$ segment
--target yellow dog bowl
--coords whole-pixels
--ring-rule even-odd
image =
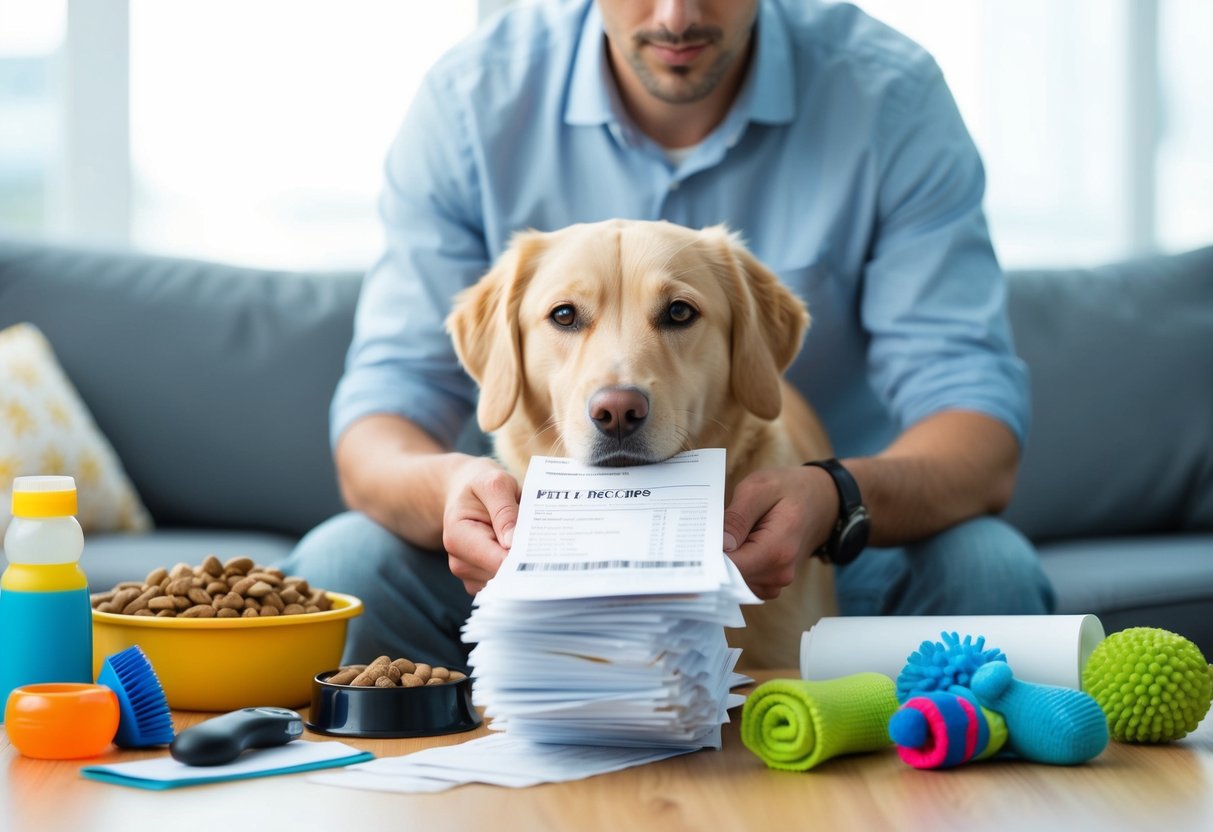
[[[203,711],[226,711],[259,706],[297,707],[309,703],[314,675],[340,663],[349,619],[362,613],[363,603],[354,596],[328,592],[333,607],[328,611],[287,616],[248,618],[169,618],[123,615],[93,610],[93,672],[98,674],[106,657],[136,644],[140,646],[156,672],[170,708]]]

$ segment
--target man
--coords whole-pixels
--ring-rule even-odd
[[[382,207],[388,250],[366,279],[347,368],[332,405],[332,435],[343,494],[354,511],[329,521],[306,538],[285,567],[326,587],[362,596],[368,611],[352,630],[346,656],[364,661],[380,653],[448,663],[464,649],[457,634],[474,594],[495,574],[511,543],[520,486],[489,458],[450,451],[475,403],[475,387],[460,369],[442,325],[454,293],[478,279],[515,231],[613,218],[664,219],[695,228],[725,222],[810,305],[815,323],[789,377],[818,409],[841,459],[841,466],[805,466],[767,471],[741,482],[726,512],[725,547],[755,592],[770,599],[790,582],[799,563],[817,551],[842,564],[854,558],[868,531],[872,548],[838,571],[839,604],[847,614],[1044,613],[1052,594],[1029,543],[991,516],[1009,501],[1027,421],[1025,370],[1011,352],[1002,281],[981,211],[984,182],[982,167],[937,66],[920,48],[852,8],[781,0],[569,0],[510,10],[442,59],[428,75],[390,152]],[[855,505],[857,489],[871,522]]]

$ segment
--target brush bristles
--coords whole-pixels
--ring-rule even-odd
[[[161,686],[152,666],[139,647],[135,645],[107,658],[98,681],[113,686],[120,700],[120,723],[115,743],[123,747],[141,747],[170,743],[174,734],[170,711]]]

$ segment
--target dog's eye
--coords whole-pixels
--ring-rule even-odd
[[[562,304],[554,309],[550,314],[550,319],[559,326],[564,327],[572,327],[576,322],[576,309],[570,304]]]
[[[666,313],[666,318],[669,323],[679,326],[684,326],[690,324],[698,315],[697,310],[687,302],[679,300],[671,302]]]

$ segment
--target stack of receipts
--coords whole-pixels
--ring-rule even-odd
[[[547,743],[685,749],[720,746],[720,723],[728,721],[727,710],[742,699],[729,693],[739,652],[727,646],[722,628],[744,626],[739,604],[758,602],[722,550],[724,475],[724,450],[690,451],[659,465],[608,469],[583,466],[569,459],[533,457],[526,477],[513,548],[496,576],[480,594],[464,631],[464,641],[478,644],[471,654],[475,701],[493,721],[491,727],[513,737]]]
[[[563,458],[533,457],[526,476],[512,548],[496,575],[478,595],[463,638],[476,646],[471,653],[474,704],[484,708],[495,734],[456,745],[353,766],[343,772],[313,776],[313,781],[358,788],[411,792],[436,791],[467,782],[520,786],[586,777],[654,761],[706,747],[720,748],[720,727],[743,698],[728,691],[746,679],[732,671],[740,653],[726,645],[724,628],[744,626],[739,603],[759,603],[722,549],[725,457],[721,448],[686,452],[662,464],[621,468],[591,468]]]

